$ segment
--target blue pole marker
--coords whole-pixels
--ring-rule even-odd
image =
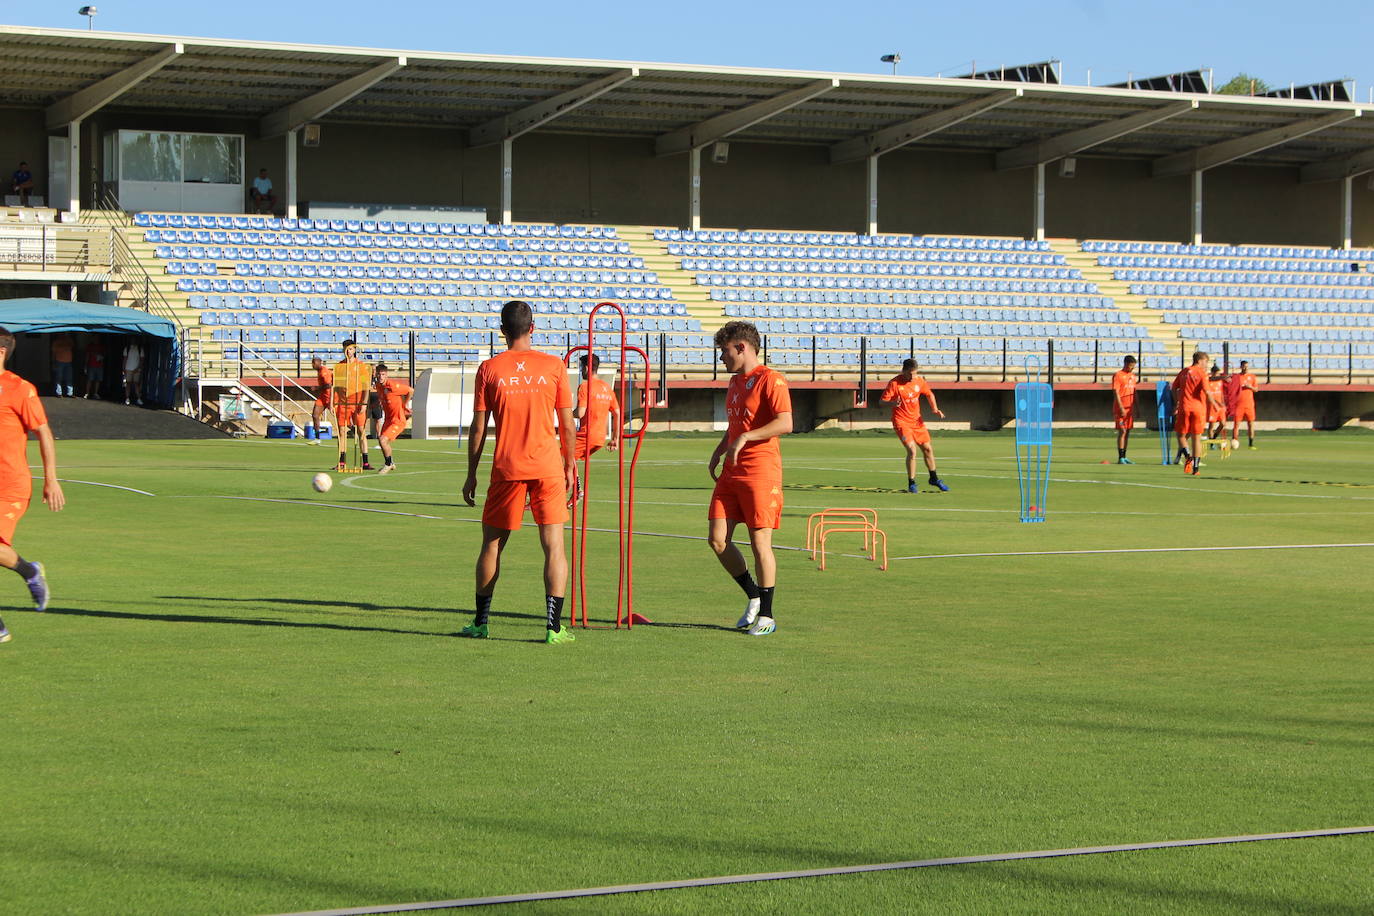
[[[1157,412],[1157,421],[1161,454],[1161,464],[1166,465],[1172,464],[1173,455],[1171,434],[1173,427],[1174,409],[1172,389],[1171,383],[1160,379],[1156,386]]]
[[[1021,522],[1045,522],[1047,491],[1052,452],[1053,389],[1050,384],[1039,381],[1039,360],[1033,356],[1028,356],[1025,363],[1028,381],[1015,385],[1016,422],[1016,453],[1020,494],[1019,518]]]

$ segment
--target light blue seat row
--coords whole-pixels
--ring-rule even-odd
[[[659,241],[678,242],[702,242],[748,244],[791,244],[878,248],[958,248],[1023,251],[1050,250],[1047,242],[1022,239],[950,236],[872,235],[830,232],[803,232],[732,230],[698,230],[654,229],[654,238]]]
[[[190,293],[269,293],[335,295],[437,296],[475,298],[531,299],[535,298],[658,301],[670,301],[672,293],[668,288],[563,286],[523,286],[519,285],[389,281],[317,280],[299,279],[265,280],[234,278],[195,278],[183,277],[176,282],[178,291]]]
[[[616,237],[615,227],[605,227],[523,223],[509,225],[435,222],[430,221],[340,220],[278,218],[266,216],[142,212],[134,215],[133,224],[140,227],[234,230],[309,231],[318,229],[336,232],[394,233],[522,237],[545,237],[611,239]]]
[[[1240,298],[1278,298],[1299,300],[1312,299],[1357,300],[1374,299],[1374,289],[1358,287],[1303,287],[1285,286],[1243,287],[1231,285],[1131,283],[1130,288],[1133,294],[1145,296],[1166,296]]]
[[[1164,309],[1194,309],[1221,310],[1244,313],[1249,312],[1281,312],[1367,314],[1374,313],[1374,300],[1310,300],[1176,298],[1146,298],[1146,307]],[[1248,320],[1242,315],[1236,315],[1236,321]]]
[[[432,251],[504,251],[628,255],[632,252],[628,243],[612,240],[489,238],[371,236],[342,236],[343,246],[335,252],[351,249],[365,250]],[[224,241],[216,242],[215,232],[204,230],[170,229],[149,229],[144,232],[144,241],[152,244],[219,245],[234,245],[252,247],[323,248],[301,244],[305,239],[293,239],[286,233],[242,234],[239,242],[233,242],[234,232],[223,235]],[[351,240],[357,244],[346,244]]]
[[[695,282],[701,286],[760,290],[793,289],[813,291],[846,290],[899,290],[932,291],[939,290],[1049,294],[1096,294],[1096,284],[1080,280],[1020,280],[971,277],[857,277],[843,276],[730,274],[704,273],[695,275]]]
[[[1189,256],[1143,255],[1099,255],[1097,262],[1103,267],[1206,270],[1273,271],[1333,273],[1351,273],[1350,264],[1343,260],[1326,259],[1254,258],[1229,258]]]
[[[1085,252],[1150,254],[1181,254],[1223,257],[1278,258],[1356,260],[1363,261],[1374,259],[1374,249],[1338,249],[1291,246],[1240,245],[1201,244],[1197,245],[1178,243],[1114,241],[1106,240],[1084,240],[1081,246]]]
[[[1027,266],[971,262],[941,263],[893,262],[889,261],[851,262],[808,260],[783,261],[752,259],[683,258],[679,264],[683,270],[694,272],[788,274],[930,276],[979,276],[1005,278],[1051,279],[1084,279],[1077,268],[1054,266]]]
[[[1374,285],[1374,274],[1330,271],[1307,274],[1287,271],[1226,271],[1151,269],[1119,269],[1113,272],[1116,280],[1131,282],[1139,281],[1185,283],[1230,284],[1249,285],[1268,288],[1278,285],[1357,287]],[[1259,291],[1250,295],[1266,295]]]
[[[964,262],[969,263],[1065,265],[1066,261],[1063,255],[1049,251],[1018,251],[1014,252],[969,250],[833,248],[784,245],[778,246],[754,247],[743,245],[695,243],[673,243],[666,246],[667,253],[673,257],[817,260],[892,262]]]

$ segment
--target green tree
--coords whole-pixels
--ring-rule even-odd
[[[1240,95],[1246,96],[1253,95],[1262,95],[1271,90],[1271,86],[1263,80],[1246,73],[1242,72],[1215,90],[1217,94]]]

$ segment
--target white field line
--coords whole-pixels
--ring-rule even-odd
[[[238,501],[252,501],[335,509],[401,516],[433,520],[444,520],[443,517],[422,514],[319,502],[311,500],[215,495],[197,495],[178,495],[163,497],[167,499],[214,499]]]
[[[147,491],[131,487],[106,483],[82,480],[59,478],[59,483],[70,483],[81,484],[105,488],[116,489],[135,493],[151,497],[157,495]],[[42,476],[33,476],[32,480],[42,480]]]
[[[300,912],[281,916],[351,916],[447,909],[671,890],[923,868],[1166,849],[1374,833],[1374,825],[1293,832],[1164,841],[951,857],[888,863],[733,875],[554,891],[544,891],[484,897]]]
[[[1035,551],[943,554],[892,557],[891,560],[925,560],[932,559],[1010,557],[1087,555],[1157,553],[1280,550],[1362,548],[1374,547],[1374,543],[1355,543],[1307,544],[1228,546],[1171,547]]]

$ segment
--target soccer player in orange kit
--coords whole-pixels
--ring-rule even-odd
[[[362,470],[371,470],[368,452],[365,425],[367,410],[367,388],[350,394],[346,387],[346,380],[338,378],[333,372],[332,404],[337,426],[335,431],[339,448],[338,471],[344,471],[347,467],[346,451],[349,428],[353,430],[360,448]],[[342,345],[345,363],[355,364],[359,363],[356,340],[348,339]]]
[[[914,374],[920,368],[916,359],[908,359],[903,362],[902,372],[889,381],[881,397],[881,401],[894,403],[892,421],[895,432],[906,449],[906,466],[908,477],[907,492],[919,493],[916,481],[916,451],[921,451],[931,485],[946,493],[949,488],[938,475],[930,434],[921,416],[920,397],[924,394],[936,416],[943,418],[944,414],[938,407],[934,393],[925,379]]]
[[[1254,438],[1255,406],[1255,393],[1258,389],[1258,379],[1249,370],[1249,361],[1240,361],[1239,372],[1232,380],[1236,386],[1235,410],[1232,419],[1232,438],[1236,440],[1241,420],[1246,422],[1249,449],[1255,450]]]
[[[384,418],[383,425],[378,437],[379,445],[384,457],[384,466],[378,471],[385,475],[395,469],[391,445],[405,430],[411,414],[410,401],[414,389],[407,383],[389,378],[389,369],[383,362],[376,366],[376,394],[382,405]]]
[[[1113,395],[1113,417],[1116,434],[1119,464],[1134,464],[1126,455],[1130,433],[1134,423],[1137,378],[1135,370],[1137,361],[1135,356],[1127,355],[1123,361],[1123,368],[1114,374],[1112,381]]]
[[[37,611],[45,611],[48,605],[49,592],[42,564],[23,560],[13,546],[15,531],[30,502],[32,485],[26,450],[28,432],[36,434],[43,467],[43,499],[52,511],[60,511],[66,503],[62,488],[58,480],[54,441],[43,406],[32,384],[4,368],[15,352],[16,340],[8,330],[0,327],[0,566],[13,570],[25,580]],[[12,636],[0,620],[0,643],[8,642]]]
[[[782,468],[778,437],[792,432],[792,408],[785,378],[759,360],[760,340],[757,328],[749,322],[729,321],[715,333],[714,342],[725,370],[734,374],[726,393],[727,430],[709,459],[708,471],[716,482],[708,509],[708,543],[723,567],[743,589],[749,601],[736,626],[755,636],[767,636],[777,629],[773,604],[776,584],[776,560],[772,548],[772,532],[779,527],[783,504]],[[749,575],[748,563],[731,539],[739,523],[748,528],[758,582]]]
[[[580,360],[581,372],[585,380],[578,387],[575,398],[574,418],[580,422],[576,442],[575,458],[584,460],[604,446],[613,452],[619,448],[622,429],[622,418],[621,407],[611,386],[597,376],[600,360],[595,354],[582,356]],[[609,443],[607,439],[608,416],[611,420]]]
[[[1198,351],[1193,354],[1193,364],[1177,375],[1173,384],[1176,405],[1175,426],[1181,442],[1186,439],[1192,446],[1191,451],[1183,448],[1184,472],[1197,475],[1201,472],[1201,443],[1209,410],[1215,406],[1212,396],[1207,387],[1207,373],[1210,357],[1206,352]]]
[[[573,642],[573,632],[562,628],[561,617],[568,576],[563,526],[568,517],[568,499],[575,486],[573,452],[575,435],[570,388],[562,358],[532,349],[533,313],[527,302],[515,300],[506,303],[501,312],[501,330],[509,349],[479,364],[474,386],[474,412],[468,442],[468,472],[462,495],[469,506],[475,505],[477,474],[491,416],[496,420],[497,432],[489,484],[482,515],[482,541],[476,566],[476,618],[459,635],[472,638],[487,638],[491,602],[500,569],[500,556],[512,531],[520,528],[528,499],[544,553],[544,579],[546,590],[546,644]]]
[[[1211,367],[1207,384],[1207,388],[1211,401],[1209,405],[1207,428],[1207,439],[1214,440],[1224,437],[1226,416],[1225,397],[1225,387],[1226,379],[1222,374],[1221,367],[1214,363]]]
[[[333,370],[327,366],[321,358],[317,356],[312,358],[312,366],[317,375],[317,383],[318,387],[317,398],[312,408],[312,423],[315,433],[312,444],[320,445],[321,419],[324,413],[332,409],[332,402]]]

